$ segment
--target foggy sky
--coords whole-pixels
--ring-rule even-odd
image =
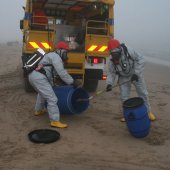
[[[23,18],[24,14],[24,10],[22,8],[25,4],[25,0],[0,0],[0,36],[0,42],[12,41],[19,40],[21,41],[22,34],[19,27],[20,27],[19,21]]]
[[[144,45],[145,46],[154,46],[157,48],[160,46],[170,47],[170,8],[169,10],[170,4],[170,0],[116,0],[115,7],[115,37],[121,41],[126,42],[132,46]],[[17,40],[21,41],[22,37],[22,33],[19,28],[19,21],[24,17],[24,12],[22,8],[25,4],[25,0],[0,0],[0,19],[1,23],[0,30],[0,42],[13,41]]]
[[[116,0],[115,9],[115,36],[119,38],[121,40],[133,45],[138,46],[142,44],[145,47],[149,46],[153,47],[158,48],[161,46],[163,48],[170,48],[170,0]]]

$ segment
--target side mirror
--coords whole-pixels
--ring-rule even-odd
[[[23,27],[24,20],[20,20],[20,28],[22,31]]]

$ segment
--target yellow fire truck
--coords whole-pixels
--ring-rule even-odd
[[[22,59],[23,65],[29,58],[38,48],[43,48],[46,52],[55,51],[55,44],[60,41],[66,41],[69,45],[70,48],[68,64],[65,66],[69,73],[76,79],[82,79],[84,83],[85,88],[90,91],[95,91],[98,84],[98,80],[105,79],[104,70],[105,65],[108,54],[107,43],[109,39],[113,36],[113,25],[114,19],[113,15],[114,13],[113,8],[114,4],[114,0],[26,0],[26,6],[22,8],[24,8],[25,13],[24,17],[20,22],[20,28],[23,33],[23,38]],[[30,91],[31,87],[28,80],[28,76],[24,71],[25,89],[26,91]]]

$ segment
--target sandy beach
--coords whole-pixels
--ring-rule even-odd
[[[11,46],[1,45],[0,48],[0,133],[0,170],[170,170],[170,111],[170,67],[157,64],[146,63],[145,76],[149,93],[150,101],[152,109],[158,119],[151,123],[151,129],[148,136],[141,139],[135,138],[129,134],[125,123],[118,121],[122,116],[122,110],[119,98],[119,88],[117,87],[111,92],[103,93],[93,98],[87,111],[78,115],[62,115],[61,117],[63,122],[67,122],[69,126],[67,129],[55,129],[61,133],[61,139],[55,143],[49,144],[37,144],[31,143],[28,139],[27,134],[31,131],[35,129],[45,128],[54,129],[49,126],[48,114],[37,117],[33,116],[36,93],[25,93],[23,86],[21,63],[21,46]],[[101,81],[97,90],[103,90],[105,87],[105,82]],[[136,95],[133,89],[132,97]]]

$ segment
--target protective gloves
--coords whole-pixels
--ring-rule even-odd
[[[108,92],[112,90],[112,85],[108,84],[106,88],[106,92]]]
[[[131,78],[131,82],[136,81],[137,83],[139,79],[138,75],[134,74],[133,74]]]
[[[74,80],[73,84],[72,84],[74,88],[78,88],[78,87],[82,86],[82,82],[81,81],[76,79],[77,80]]]

